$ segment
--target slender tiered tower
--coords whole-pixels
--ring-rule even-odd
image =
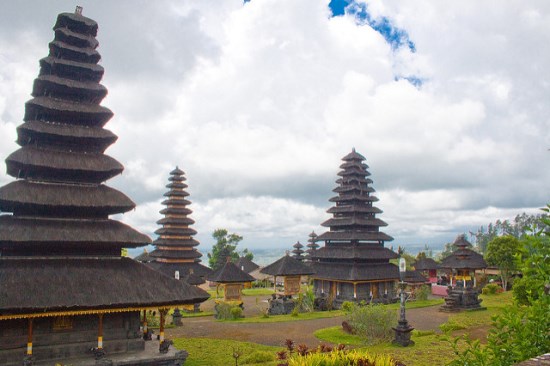
[[[102,183],[121,173],[124,166],[103,152],[118,138],[103,127],[114,113],[99,104],[108,92],[100,83],[103,74],[96,41],[97,23],[81,15],[81,8],[77,7],[77,12],[60,14],[54,27],[55,38],[49,45],[50,55],[40,60],[40,74],[35,80],[31,100],[26,103],[24,123],[17,128],[19,149],[6,158],[7,173],[17,179],[0,188],[0,336],[0,365],[21,365],[23,357],[52,364],[53,360],[83,357],[94,360],[90,348],[96,348],[110,357],[116,354],[142,350],[145,346],[140,329],[140,310],[161,309],[203,301],[209,297],[204,291],[169,278],[137,262],[121,256],[121,249],[139,247],[151,243],[149,238],[123,223],[109,219],[110,215],[127,212],[136,205],[124,194]],[[159,360],[149,354],[149,361],[159,365],[175,364],[176,358]],[[138,365],[141,356],[134,356]],[[77,365],[81,361],[69,361]]]
[[[336,306],[346,300],[388,301],[394,297],[394,282],[400,278],[397,266],[389,263],[389,259],[396,258],[397,254],[384,247],[384,242],[394,239],[378,229],[387,224],[375,216],[382,212],[372,204],[379,199],[371,195],[375,190],[369,186],[373,181],[369,178],[368,166],[362,162],[366,159],[354,150],[345,156],[339,174],[340,178],[335,182],[339,185],[332,191],[339,194],[329,200],[336,205],[326,211],[334,216],[321,225],[331,229],[317,237],[315,241],[324,241],[324,246],[317,250],[311,252],[312,266],[316,273],[313,277],[316,295],[329,301],[333,301]]]
[[[309,235],[308,243],[307,245],[308,249],[306,251],[306,261],[310,262],[311,260],[312,253],[316,251],[319,247],[319,245],[315,242],[317,237],[317,235],[313,230]]]
[[[177,167],[170,173],[169,184],[165,186],[170,190],[163,195],[168,198],[161,203],[167,207],[159,212],[165,216],[156,223],[163,226],[154,232],[160,236],[153,243],[157,248],[148,255],[153,260],[147,265],[169,276],[174,277],[177,271],[179,278],[188,280],[193,285],[199,285],[205,282],[205,276],[211,273],[211,269],[200,264],[202,255],[196,248],[200,243],[193,238],[197,233],[190,225],[195,224],[194,220],[187,216],[193,212],[187,207],[192,203],[186,199],[188,197],[186,179],[183,171]]]
[[[302,248],[304,247],[298,240],[293,246],[294,249],[292,251],[293,255],[293,259],[294,258],[299,261],[302,262],[305,258],[303,254],[304,252]]]

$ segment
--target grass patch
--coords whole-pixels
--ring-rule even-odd
[[[274,292],[272,288],[251,288],[249,289],[243,289],[242,292],[243,296],[271,296]],[[223,298],[224,296],[224,290],[221,286],[218,291],[219,292],[216,292],[216,288],[212,289],[207,290],[207,291],[211,298],[218,299]]]
[[[344,344],[347,346],[360,346],[366,344],[359,336],[346,333],[342,328],[342,326],[335,326],[327,328],[321,329],[314,332],[314,336],[318,338],[323,341],[335,344]]]
[[[185,362],[185,366],[201,366],[224,365],[234,365],[236,360],[232,357],[233,351],[239,351],[241,355],[238,360],[240,365],[257,365],[276,366],[276,352],[281,351],[282,347],[267,346],[248,342],[244,342],[206,338],[178,338],[173,340],[176,348],[185,350],[189,353],[189,357]],[[268,359],[269,355],[271,355],[271,359]]]
[[[441,305],[445,302],[444,301],[441,297],[441,299],[437,299],[419,300],[414,301],[406,302],[406,309],[410,309],[428,307],[432,306]],[[391,304],[385,305],[386,306],[390,309],[396,309],[396,310],[400,309],[400,304],[399,302]]]
[[[267,323],[286,322],[308,320],[327,318],[342,316],[346,313],[340,310],[334,310],[332,311],[323,311],[300,313],[296,314],[276,315],[271,315],[268,317],[260,316],[240,318],[241,319],[231,320],[231,322],[244,323]]]
[[[213,316],[215,312],[211,311],[200,311],[202,312],[192,313],[181,312],[183,318],[187,318],[204,317]]]

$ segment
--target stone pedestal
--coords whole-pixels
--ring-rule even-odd
[[[291,314],[294,309],[296,305],[296,301],[289,296],[282,296],[274,297],[268,301],[269,305],[268,314],[271,315],[278,315]]]
[[[412,345],[414,345],[414,341],[411,340],[411,333],[414,328],[409,325],[407,319],[403,320],[399,320],[397,328],[392,328],[395,332],[395,338],[393,342],[394,344],[399,345],[405,347]]]
[[[454,288],[449,287],[447,291],[448,296],[444,298],[445,304],[440,307],[440,311],[447,312],[457,312],[463,310],[480,310],[485,309],[480,305],[482,301],[478,296],[480,292],[469,286],[465,287],[458,287],[458,286]]]

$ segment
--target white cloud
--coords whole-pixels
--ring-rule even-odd
[[[107,152],[126,166],[124,174],[109,182],[139,203],[136,210],[122,218],[147,233],[154,231],[169,171],[177,165],[186,172],[201,241],[208,241],[211,230],[223,226],[253,240],[255,245],[290,245],[297,240],[306,241],[308,233],[329,217],[326,211],[341,157],[354,147],[366,156],[384,214],[380,217],[391,224],[383,230],[396,238],[396,243],[451,240],[457,233],[546,204],[548,200],[550,145],[550,84],[545,76],[550,52],[550,10],[545,2],[495,4],[474,2],[417,2],[367,1],[373,17],[385,17],[408,33],[417,50],[416,54],[405,48],[393,51],[380,34],[367,26],[359,26],[350,15],[330,18],[326,2],[308,0],[216,1],[194,2],[104,2],[100,12],[95,2],[85,3],[85,12],[99,22],[100,49],[109,95],[103,104],[116,112],[108,126],[120,139]],[[15,126],[19,124],[37,71],[37,60],[46,54],[48,40],[53,36],[49,27],[35,29],[43,23],[53,24],[56,15],[37,11],[32,33],[11,24],[0,25],[0,152],[4,157],[14,150]],[[424,81],[418,89],[399,77],[412,75]],[[17,42],[8,42],[9,31],[18,35]],[[2,174],[0,184],[11,179]]]

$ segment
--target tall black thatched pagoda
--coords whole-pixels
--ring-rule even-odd
[[[199,285],[205,283],[205,277],[213,271],[200,263],[202,255],[196,248],[200,243],[192,237],[198,233],[190,225],[195,224],[194,220],[187,216],[193,212],[187,207],[192,203],[186,198],[190,195],[186,190],[187,186],[183,171],[177,167],[170,172],[169,183],[165,186],[170,190],[163,195],[168,198],[161,203],[167,207],[159,212],[165,217],[156,222],[163,227],[154,232],[160,236],[153,243],[157,248],[149,254],[150,261],[147,265],[171,277],[177,276],[182,279],[186,278],[193,285]]]
[[[40,60],[40,72],[34,83],[31,100],[25,104],[24,123],[17,128],[19,149],[6,158],[7,173],[17,179],[0,189],[0,365],[16,365],[36,363],[55,364],[57,359],[80,365],[96,362],[90,348],[96,348],[95,356],[115,359],[131,353],[135,364],[175,365],[182,363],[182,355],[162,355],[157,351],[147,355],[140,325],[140,310],[161,309],[204,301],[209,295],[203,291],[167,277],[129,258],[121,257],[121,249],[139,247],[150,243],[149,237],[118,221],[109,219],[110,215],[127,212],[136,205],[124,194],[102,183],[121,173],[124,166],[103,152],[118,138],[103,127],[114,113],[99,104],[108,92],[100,83],[103,74],[96,41],[97,23],[81,15],[81,7],[76,12],[59,14],[54,28],[55,38],[49,45],[50,55]]]
[[[326,212],[333,214],[332,218],[324,222],[321,226],[330,227],[328,231],[317,237],[316,241],[324,242],[324,246],[311,252],[312,266],[316,273],[312,277],[314,281],[314,290],[319,300],[319,304],[330,303],[337,307],[344,301],[372,301],[376,302],[389,301],[395,297],[395,283],[399,278],[398,266],[390,263],[390,259],[397,258],[397,254],[384,247],[384,242],[394,240],[378,229],[387,224],[375,216],[383,211],[372,205],[379,199],[370,194],[375,191],[370,185],[373,181],[368,178],[369,174],[367,165],[362,162],[366,159],[354,150],[342,159],[344,163],[340,165],[341,171],[337,174],[341,177],[335,181],[339,185],[332,191],[338,194],[329,200],[336,204]]]

